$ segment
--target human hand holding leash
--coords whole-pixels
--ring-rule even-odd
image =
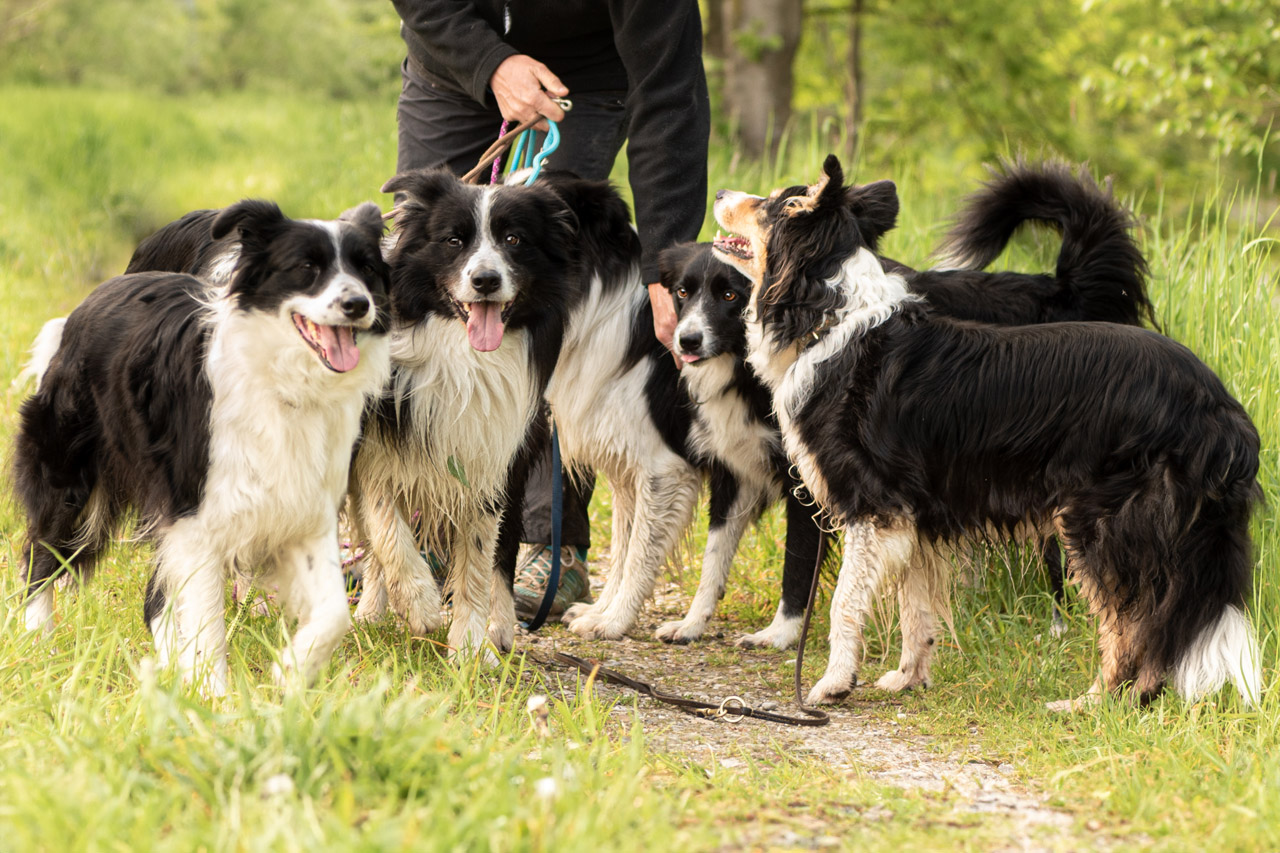
[[[557,122],[564,119],[564,110],[552,99],[563,97],[568,94],[568,90],[559,79],[547,66],[527,55],[518,54],[506,58],[494,72],[489,82],[503,118],[509,121],[524,122],[540,116]],[[544,120],[537,125],[537,129],[545,131],[549,128]]]
[[[673,346],[674,333],[678,320],[670,293],[659,281],[648,285],[649,296],[654,318],[654,331],[657,338],[668,350],[674,359],[678,369],[682,369],[683,364],[675,352]]]

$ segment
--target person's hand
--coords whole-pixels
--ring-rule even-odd
[[[556,76],[542,63],[527,55],[519,54],[507,57],[493,73],[489,82],[502,115],[505,120],[521,123],[542,116],[557,122],[563,120],[564,112],[551,97],[564,97],[569,91]],[[544,120],[535,127],[545,131],[548,127]]]
[[[671,295],[661,283],[653,283],[648,285],[649,296],[654,318],[654,331],[657,338],[671,353],[678,368],[682,368],[683,364],[673,349],[673,341],[674,333],[677,323],[677,317]]]

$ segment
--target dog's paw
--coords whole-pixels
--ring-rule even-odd
[[[912,673],[895,670],[884,674],[881,678],[876,681],[875,688],[890,692],[899,692],[919,687],[929,687],[929,682],[928,678],[918,673]]]
[[[1101,700],[1101,694],[1090,692],[1073,699],[1067,699],[1047,702],[1045,706],[1047,710],[1058,713],[1070,713],[1082,711],[1097,705]]]
[[[568,607],[562,616],[561,621],[567,625],[598,610],[598,604],[594,604],[583,602],[579,602]]]
[[[568,626],[570,631],[586,639],[599,639],[614,640],[622,638],[629,626],[619,624],[604,618],[600,614],[590,613],[571,621]]]
[[[445,616],[439,609],[419,606],[414,606],[401,615],[410,631],[414,636],[421,637],[434,633],[444,626]]]
[[[687,644],[701,638],[705,630],[706,624],[704,620],[687,619],[674,621],[665,623],[656,630],[654,636],[664,642],[676,644]]]
[[[501,624],[491,623],[488,632],[489,640],[502,655],[510,652],[514,646],[515,628],[514,624]]]
[[[771,648],[781,650],[785,650],[794,646],[797,641],[802,622],[800,619],[791,619],[779,620],[775,619],[774,623],[758,632],[739,637],[735,642],[736,646],[744,648]]]
[[[814,705],[835,704],[846,698],[852,691],[852,683],[849,679],[841,677],[833,677],[828,675],[819,680],[810,691],[807,697],[806,704]]]
[[[386,612],[386,601],[385,596],[371,595],[366,594],[361,597],[357,605],[354,615],[355,621],[363,623],[372,622],[382,618]]]

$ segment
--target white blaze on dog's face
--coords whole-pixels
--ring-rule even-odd
[[[661,281],[671,295],[677,315],[677,324],[673,338],[673,347],[678,358],[686,364],[698,364],[725,354],[746,355],[746,337],[743,314],[751,294],[751,283],[735,269],[716,259],[710,247],[705,244],[681,244],[662,251],[659,260]]]
[[[394,305],[398,321],[408,324],[420,322],[429,314],[456,317],[465,324],[468,343],[477,352],[497,351],[508,328],[520,328],[536,314],[534,303],[551,295],[539,292],[564,286],[565,272],[573,266],[570,241],[577,221],[561,199],[544,186],[476,186],[463,183],[445,170],[430,170],[399,175],[384,186],[384,192],[403,192],[407,197],[397,206],[396,229],[400,236],[392,253],[397,271]]]
[[[228,207],[212,224],[215,238],[240,227],[242,247],[237,270],[228,292],[241,310],[275,314],[288,321],[324,367],[336,373],[350,372],[360,364],[359,333],[370,330],[385,331],[387,318],[388,272],[378,245],[382,227],[379,209],[372,203],[350,211],[339,221],[297,221],[285,219],[275,204],[249,201]]]

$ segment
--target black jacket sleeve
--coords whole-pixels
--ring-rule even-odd
[[[481,15],[470,0],[392,0],[400,16],[411,56],[431,56],[432,72],[446,74],[463,91],[480,103],[486,103],[489,79],[503,60],[517,53]]]
[[[697,239],[705,214],[707,191],[707,153],[710,125],[710,108],[702,56],[702,36],[700,12],[696,0],[657,3],[652,0],[609,0],[616,47],[629,77],[628,110],[630,114],[627,154],[637,227],[642,245],[642,273],[645,284],[659,281],[657,258],[660,251],[677,242]]]

